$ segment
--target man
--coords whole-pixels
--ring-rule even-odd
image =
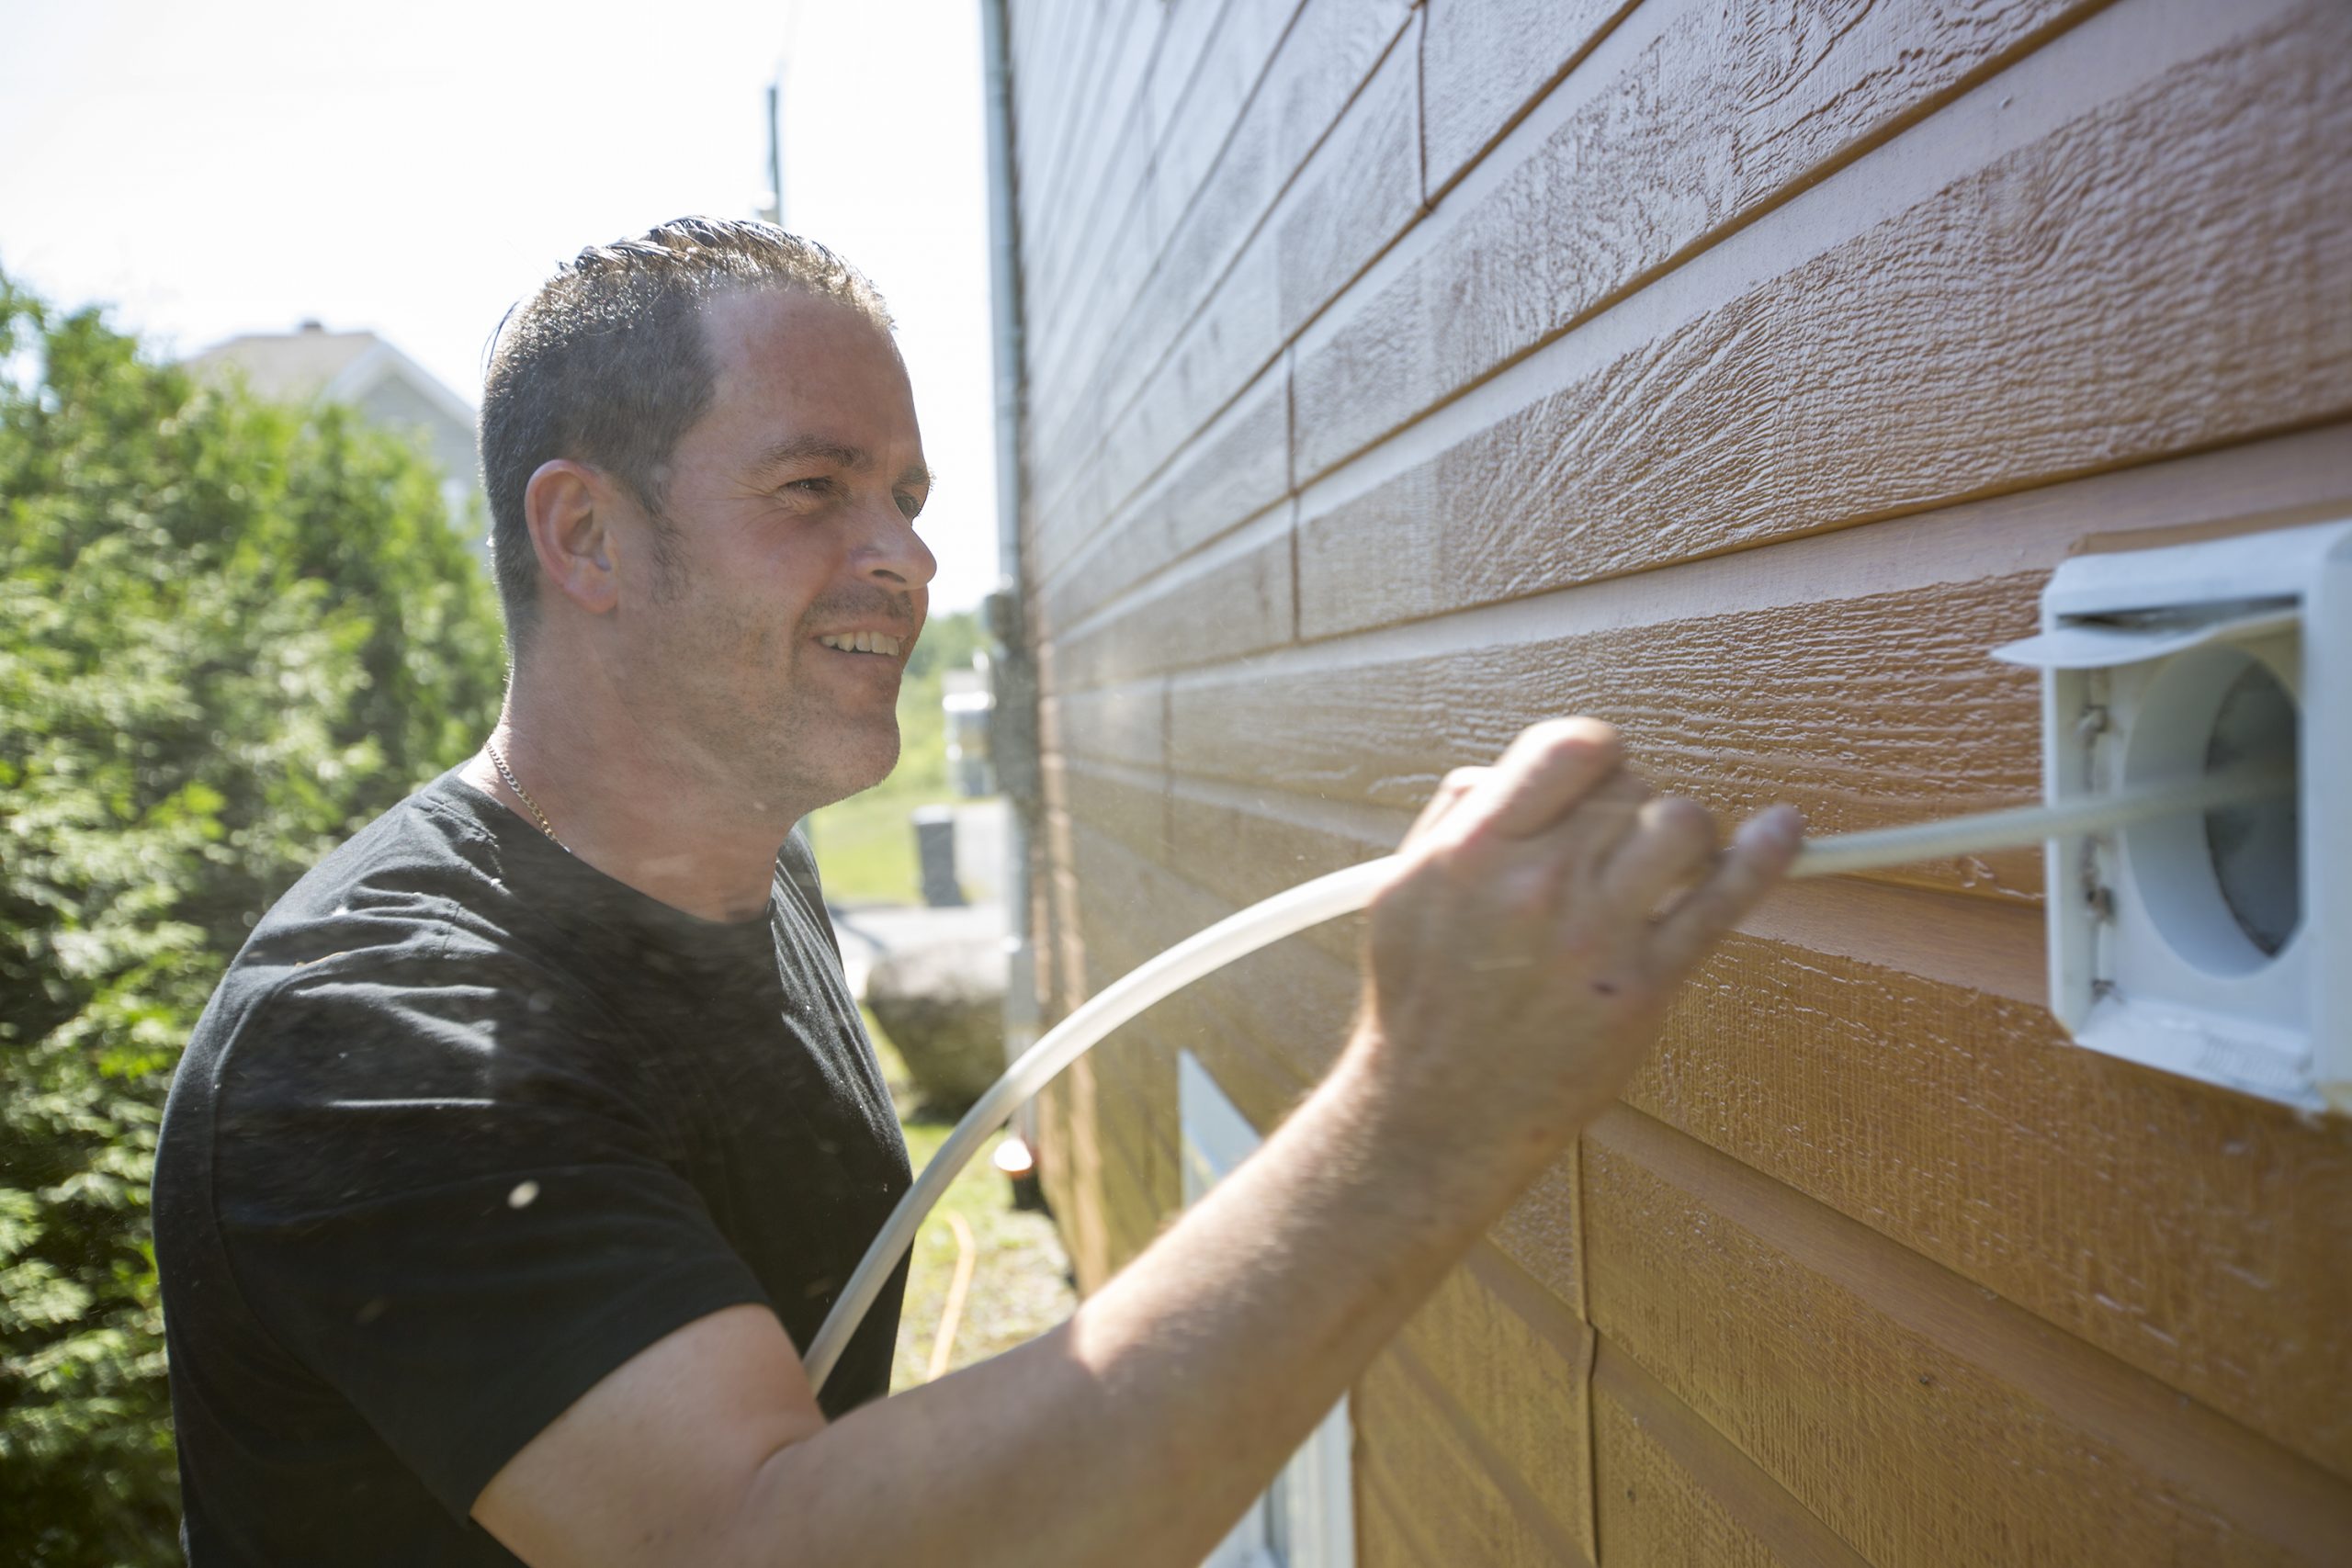
[[[1704,811],[1649,795],[1603,725],[1574,720],[1532,729],[1496,767],[1450,776],[1406,840],[1403,870],[1373,908],[1365,1010],[1334,1072],[1251,1159],[1061,1327],[1018,1350],[884,1403],[897,1289],[815,1399],[794,1347],[805,1343],[908,1178],[794,825],[808,811],[880,780],[897,757],[894,701],[933,563],[912,526],[929,488],[910,394],[880,300],[831,254],[764,226],[689,219],[582,255],[519,310],[495,353],[483,408],[484,459],[514,661],[506,710],[482,754],[393,810],[322,863],[257,929],[199,1026],[167,1112],[156,1202],[194,1562],[727,1563],[1197,1562],[1416,1303],[1630,1074],[1679,978],[1786,867],[1794,818],[1768,813],[1721,853]]]

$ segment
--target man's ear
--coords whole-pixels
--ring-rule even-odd
[[[570,459],[552,459],[539,466],[527,482],[525,499],[526,524],[543,574],[554,589],[591,614],[607,614],[618,602],[618,584],[615,566],[613,525],[616,520],[609,481],[599,471]]]

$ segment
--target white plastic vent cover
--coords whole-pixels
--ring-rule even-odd
[[[2075,558],[2059,567],[2042,596],[2042,634],[1995,651],[1997,657],[2042,670],[2044,788],[2052,804],[2271,755],[2293,756],[2298,790],[2275,803],[2162,820],[2089,839],[2051,841],[2046,849],[2052,1010],[2082,1046],[2308,1110],[2352,1110],[2352,521],[2146,550]]]

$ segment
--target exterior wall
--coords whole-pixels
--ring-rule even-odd
[[[1386,851],[1447,768],[1487,759],[1530,719],[1579,710],[1615,720],[1657,781],[1731,814],[1790,799],[1820,832],[1878,827],[2039,795],[2037,687],[1984,650],[2030,630],[2048,570],[2091,534],[2272,526],[2352,512],[2352,11],[2336,0],[1015,0],[1012,41],[1027,339],[1027,584],[1046,695],[1040,952],[1053,1014],[1200,925],[1303,878]],[[1710,963],[1638,1082],[1491,1234],[1354,1392],[1358,1540],[1364,1562],[2344,1562],[2352,1549],[2352,1131],[2074,1049],[2045,1012],[2040,857],[2018,852],[1789,888]],[[1047,1180],[1086,1287],[1099,1285],[1180,1207],[1174,1055],[1186,1048],[1267,1128],[1332,1059],[1354,1002],[1353,931],[1333,928],[1259,956],[1159,1007],[1049,1092],[1040,1114]]]

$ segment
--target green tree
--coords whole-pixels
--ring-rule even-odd
[[[341,411],[278,407],[153,362],[93,310],[60,314],[0,276],[0,1537],[34,1565],[177,1562],[175,1476],[147,1205],[156,1133],[171,1068],[224,964],[267,905],[339,839],[469,750],[495,714],[503,671],[497,613],[485,579],[444,513],[435,473],[408,448]]]

